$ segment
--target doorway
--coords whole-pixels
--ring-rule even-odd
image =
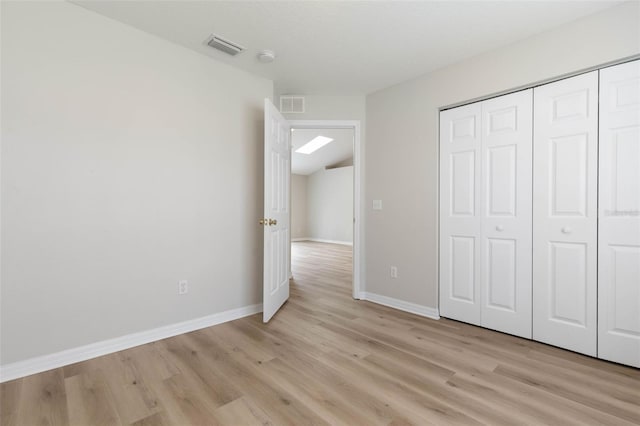
[[[291,191],[291,239],[294,243],[299,240],[352,246],[352,297],[360,300],[362,238],[363,234],[361,186],[362,169],[361,164],[360,121],[315,120],[290,121],[292,132]],[[323,145],[309,154],[304,153],[313,149],[315,145]],[[315,140],[299,153],[295,151]],[[289,270],[292,277],[291,259],[289,259]]]

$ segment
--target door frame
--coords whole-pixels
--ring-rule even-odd
[[[363,268],[364,226],[362,189],[363,187],[363,168],[364,164],[363,147],[361,141],[361,125],[359,120],[288,120],[292,129],[354,129],[354,135],[353,157],[354,171],[353,193],[354,205],[353,213],[354,219],[353,245],[352,290],[352,297],[355,299],[361,299],[363,276]]]

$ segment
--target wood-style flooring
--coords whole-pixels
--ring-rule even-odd
[[[361,425],[524,424],[575,425],[627,425],[640,423],[640,371],[541,344],[449,320],[431,320],[351,298],[351,249],[345,246],[305,242],[295,243],[292,250],[294,279],[291,285],[291,298],[267,326],[261,323],[261,314],[1,384],[1,425],[73,424],[78,425],[216,425],[286,425],[325,424]]]

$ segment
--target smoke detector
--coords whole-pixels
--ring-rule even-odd
[[[274,52],[270,50],[261,50],[257,55],[257,59],[262,63],[270,63],[274,61],[276,56]]]
[[[246,49],[238,44],[222,38],[216,35],[212,35],[207,39],[206,44],[211,47],[233,56],[234,56]]]

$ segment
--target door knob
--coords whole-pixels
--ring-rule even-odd
[[[573,230],[569,227],[563,227],[561,230],[562,233],[566,234],[570,234],[572,231]]]
[[[500,225],[497,225],[495,229],[500,232],[502,232],[504,229],[504,227]]]
[[[277,225],[277,220],[273,219],[269,219],[268,221],[268,225]]]
[[[266,225],[264,226],[268,225],[268,219],[264,218],[265,219],[261,218],[259,221],[260,226],[261,225]]]

